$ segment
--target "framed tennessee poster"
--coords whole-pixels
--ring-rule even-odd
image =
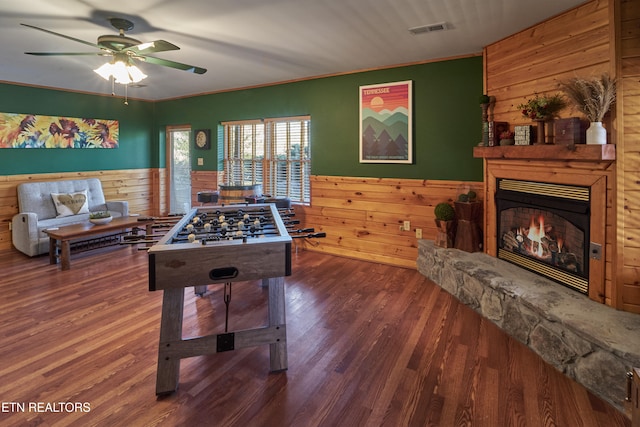
[[[360,111],[359,123],[360,129],[360,163],[412,163],[412,81],[398,82],[363,86],[359,88],[360,101],[359,105]]]

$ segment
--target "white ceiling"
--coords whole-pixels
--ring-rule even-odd
[[[326,75],[397,65],[453,56],[479,53],[487,45],[585,2],[580,0],[211,0],[109,0],[1,0],[0,6],[0,81],[105,94],[111,94],[111,85],[92,71],[107,60],[99,56],[25,56],[24,51],[92,52],[98,50],[83,44],[25,27],[21,22],[94,43],[100,34],[118,34],[106,19],[110,17],[125,17],[136,25],[127,35],[144,42],[162,39],[178,45],[182,50],[159,53],[155,56],[208,69],[207,73],[199,75],[151,64],[143,64],[139,67],[149,76],[140,87],[130,87],[127,94],[133,99],[159,100]],[[411,35],[408,28],[446,21],[450,30]],[[116,85],[116,94],[123,95],[122,85]]]

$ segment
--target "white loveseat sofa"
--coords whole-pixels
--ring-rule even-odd
[[[12,242],[15,248],[29,256],[35,256],[49,252],[49,238],[43,230],[56,227],[88,221],[90,212],[104,211],[108,210],[113,217],[128,216],[128,201],[106,201],[100,180],[96,178],[89,179],[39,182],[30,182],[18,184],[17,191],[19,213],[12,217]],[[88,209],[84,209],[88,213],[81,213],[65,216],[59,215],[51,193],[64,194],[85,193]]]

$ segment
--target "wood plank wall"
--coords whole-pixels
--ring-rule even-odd
[[[537,94],[552,94],[559,93],[559,82],[578,76],[596,76],[606,72],[611,72],[610,45],[609,9],[607,0],[592,1],[530,28],[490,45],[485,48],[485,93],[495,96],[494,121],[504,121],[510,124],[511,130],[515,125],[532,124],[530,120],[523,117],[517,106]],[[580,114],[570,107],[560,112],[560,117],[576,117]],[[611,132],[610,119],[605,122]]]
[[[158,195],[158,191],[160,184],[161,173],[157,170],[151,169],[133,169],[129,170],[99,171],[64,173],[52,173],[32,175],[20,175],[0,176],[0,252],[12,250],[11,233],[9,226],[12,218],[18,211],[17,193],[16,188],[19,183],[23,182],[68,180],[73,179],[98,178],[101,180],[106,200],[125,200],[129,202],[129,208],[130,212],[146,215],[158,215],[158,209],[154,209],[160,202]]]
[[[618,229],[623,233],[618,233],[618,275],[621,279],[621,292],[619,292],[619,306],[624,310],[640,313],[640,190],[638,186],[640,179],[640,3],[636,0],[616,0],[615,7],[618,12],[616,22],[616,35],[619,40],[617,48],[619,52],[619,61],[617,61],[618,91],[617,114],[619,118],[617,151],[618,195]]]
[[[214,171],[191,171],[191,203],[193,207],[201,206],[197,199],[198,192],[206,192],[217,191],[219,187],[219,179],[222,175],[222,172]]]
[[[169,209],[168,190],[167,191],[168,185],[167,179],[168,173],[167,169],[164,168],[160,169],[156,169],[152,170],[153,184],[153,198],[152,204],[149,208],[154,216],[160,216],[168,214]]]
[[[485,92],[496,97],[493,120],[509,122],[511,128],[518,124],[532,124],[522,117],[516,106],[537,93],[559,93],[559,82],[575,76],[590,77],[606,72],[618,78],[618,102],[604,120],[609,142],[617,145],[616,173],[611,178],[607,198],[611,202],[607,209],[607,247],[611,249],[613,260],[606,274],[611,288],[612,305],[620,309],[640,313],[640,202],[636,201],[640,195],[636,185],[640,180],[640,125],[637,118],[640,111],[640,36],[640,3],[636,0],[594,0],[493,44],[485,48]],[[579,113],[571,107],[561,112],[560,117],[580,117]]]
[[[438,202],[455,200],[459,193],[473,189],[481,198],[482,182],[440,181],[405,179],[311,176],[312,206],[295,206],[296,217],[300,218],[304,227],[314,227],[316,231],[327,232],[327,238],[296,242],[308,250],[416,269],[417,249],[416,228],[421,229],[425,239],[435,239],[434,207]],[[400,227],[405,219],[411,222],[411,231],[401,231]]]

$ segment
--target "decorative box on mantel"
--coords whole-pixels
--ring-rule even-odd
[[[558,119],[554,121],[555,135],[555,144],[563,145],[586,144],[586,130],[589,123],[581,120],[577,117],[570,118]]]
[[[500,134],[503,132],[509,130],[509,126],[507,122],[495,122],[491,121],[489,124],[489,146],[499,146]]]

